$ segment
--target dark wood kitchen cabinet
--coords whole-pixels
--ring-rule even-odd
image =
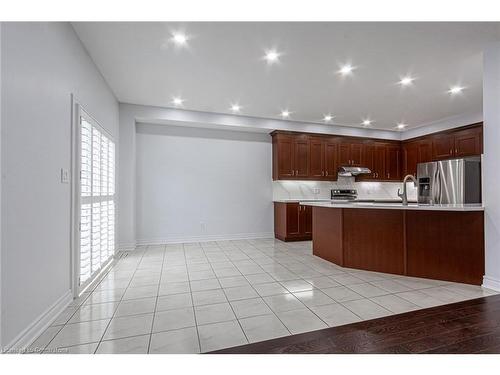
[[[309,141],[310,149],[310,165],[309,170],[311,179],[316,180],[336,180],[338,167],[338,142],[334,139],[315,137],[310,137]]]
[[[297,202],[274,202],[274,219],[275,237],[283,241],[289,241],[312,240],[312,206],[302,206]]]
[[[371,142],[365,144],[363,148],[363,153],[362,166],[368,168],[372,171],[371,175],[362,175],[358,177],[358,180],[363,181],[399,181],[401,178],[401,164],[402,166],[400,145],[399,143]]]
[[[277,134],[273,138],[273,179],[294,179],[309,178],[309,159],[310,155],[309,144],[309,139],[307,135],[300,134],[296,135],[281,134]]]
[[[361,166],[362,162],[363,147],[363,143],[358,141],[354,141],[347,139],[349,140],[344,140],[340,142],[339,147],[339,166]]]
[[[462,157],[478,155],[482,154],[483,146],[483,140],[482,127],[474,127],[467,129],[461,130],[454,133],[454,138],[455,150],[454,157]]]
[[[450,131],[437,134],[431,136],[432,142],[432,160],[441,160],[458,157],[462,157],[479,155],[482,153],[483,145],[482,126],[472,126],[457,130],[457,129]]]
[[[367,167],[373,172],[369,175],[361,175],[356,178],[357,181],[401,181],[404,176],[408,174],[416,175],[417,163],[460,157],[480,155],[483,151],[483,143],[482,122],[463,127],[432,134],[403,141],[383,140],[367,138],[338,136],[281,131],[271,132],[273,144],[273,180],[300,180],[333,181],[337,180],[338,167],[343,166],[356,166]]]
[[[385,169],[385,180],[394,181],[399,181],[402,179],[401,174],[401,147],[398,145],[387,145],[385,154],[386,158]]]
[[[428,139],[424,139],[415,141],[404,142],[402,148],[403,158],[403,172],[402,177],[410,174],[416,177],[417,168],[417,164],[420,163],[432,161],[432,142]]]

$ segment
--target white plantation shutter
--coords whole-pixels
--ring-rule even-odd
[[[97,273],[114,255],[115,244],[115,146],[113,141],[96,125],[82,116],[80,120],[81,130],[80,134],[81,142],[80,153],[81,157],[80,164],[80,273],[79,286],[88,284]]]

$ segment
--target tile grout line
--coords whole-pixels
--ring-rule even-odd
[[[50,344],[62,330],[64,328],[69,324],[69,322],[78,311],[82,308],[83,304],[87,301],[98,286],[103,280],[118,263],[120,259],[111,267],[110,267],[104,275],[100,275],[94,286],[90,289],[93,289],[88,293],[84,293],[88,295],[75,307],[75,310],[70,316],[64,324],[60,325],[60,329],[57,332],[52,338],[44,347],[40,353],[44,352]],[[51,327],[58,327],[56,326],[50,326],[43,332],[37,338],[37,339],[48,329]],[[67,306],[70,307],[72,306]]]
[[[149,336],[149,339],[146,354],[150,354],[150,349],[153,331],[154,324],[156,315],[159,296],[159,292],[163,273],[163,269],[166,255],[166,245],[162,245],[163,249],[163,253],[161,265],[160,276],[158,283],[153,314]],[[142,258],[141,261],[142,263]]]
[[[222,287],[222,285],[221,284],[221,289],[226,299],[229,306],[230,306],[231,310],[237,321],[240,328],[248,344],[250,342],[240,322],[237,317],[231,304],[228,298],[226,293]],[[218,280],[217,274],[216,274],[210,261],[210,259],[208,264],[209,264],[213,272],[216,276]],[[233,265],[234,267],[234,263],[231,261],[230,261]],[[204,248],[203,251],[206,255]],[[201,344],[200,346],[200,352],[201,350]]]
[[[186,265],[186,270],[187,274],[189,291],[191,299],[192,307],[192,311],[194,319],[195,327],[198,341],[199,353],[202,353],[201,344],[200,333],[199,335],[197,320],[195,308],[194,303],[193,292],[192,292],[190,275],[189,274],[189,270],[187,266],[187,263],[186,250],[183,243],[183,252],[184,258]],[[207,255],[205,253],[202,247],[202,250],[205,256]]]
[[[118,302],[118,306],[117,307],[114,311],[111,318],[108,323],[102,334],[97,346],[96,347],[93,354],[96,354],[98,349],[101,344],[106,333],[113,319],[120,304],[123,300],[123,298],[130,287],[130,285],[137,271],[139,266],[143,259],[146,252],[149,247],[148,245],[142,253],[141,257],[134,270],[128,284],[127,285],[123,294]]]

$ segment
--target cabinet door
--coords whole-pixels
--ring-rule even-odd
[[[418,142],[418,163],[423,163],[432,161],[432,140],[430,139],[423,139]]]
[[[352,143],[350,146],[350,153],[351,165],[354,166],[360,166],[362,165],[363,145],[362,143]]]
[[[305,178],[309,177],[310,150],[309,149],[309,140],[305,137],[299,137],[295,139],[293,151],[293,156],[295,173],[295,177]]]
[[[360,181],[367,181],[376,179],[376,174],[374,170],[374,146],[372,143],[368,143],[363,145],[363,149],[362,166],[370,169],[373,172],[369,175],[360,175],[357,179]]]
[[[417,166],[418,160],[419,146],[418,142],[410,142],[403,145],[403,168],[405,176],[410,174],[416,177]]]
[[[300,222],[301,230],[300,228],[301,235],[305,235],[308,236],[312,235],[312,207],[310,206],[301,206],[300,214],[301,218],[300,217]]]
[[[278,179],[285,178],[290,178],[294,176],[294,161],[293,155],[294,143],[292,137],[279,137],[275,144],[277,161],[275,165],[277,165],[278,173]]]
[[[310,138],[309,145],[310,143],[310,164],[309,177],[322,180],[325,176],[325,165],[324,167],[325,159],[325,148],[324,141],[320,138]]]
[[[350,143],[343,142],[339,144],[339,166],[347,166],[351,165],[350,147]]]
[[[339,168],[338,159],[338,143],[334,141],[326,141],[324,146],[325,154],[325,173],[326,179],[331,180],[336,180],[337,178],[338,166]]]
[[[482,133],[481,129],[476,128],[472,128],[455,132],[455,148],[454,153],[456,157],[461,157],[479,155],[482,153],[481,147],[482,141]]]
[[[387,146],[386,151],[386,174],[385,178],[389,180],[401,181],[401,155],[400,146]]]
[[[432,137],[432,156],[433,160],[440,160],[449,158],[454,156],[454,139],[453,135],[447,134],[439,134]]]
[[[300,235],[299,216],[300,213],[299,210],[300,207],[298,203],[287,203],[286,210],[286,232],[287,236],[296,236]]]
[[[374,180],[385,180],[386,160],[386,146],[382,144],[377,144],[374,146],[373,165]]]

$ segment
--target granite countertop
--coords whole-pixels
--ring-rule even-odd
[[[446,204],[422,205],[415,203],[410,203],[406,207],[399,203],[362,202],[337,202],[327,201],[323,202],[315,201],[298,201],[303,205],[318,207],[339,208],[375,209],[385,209],[408,210],[418,210],[441,211],[484,211],[484,206],[481,204]]]

